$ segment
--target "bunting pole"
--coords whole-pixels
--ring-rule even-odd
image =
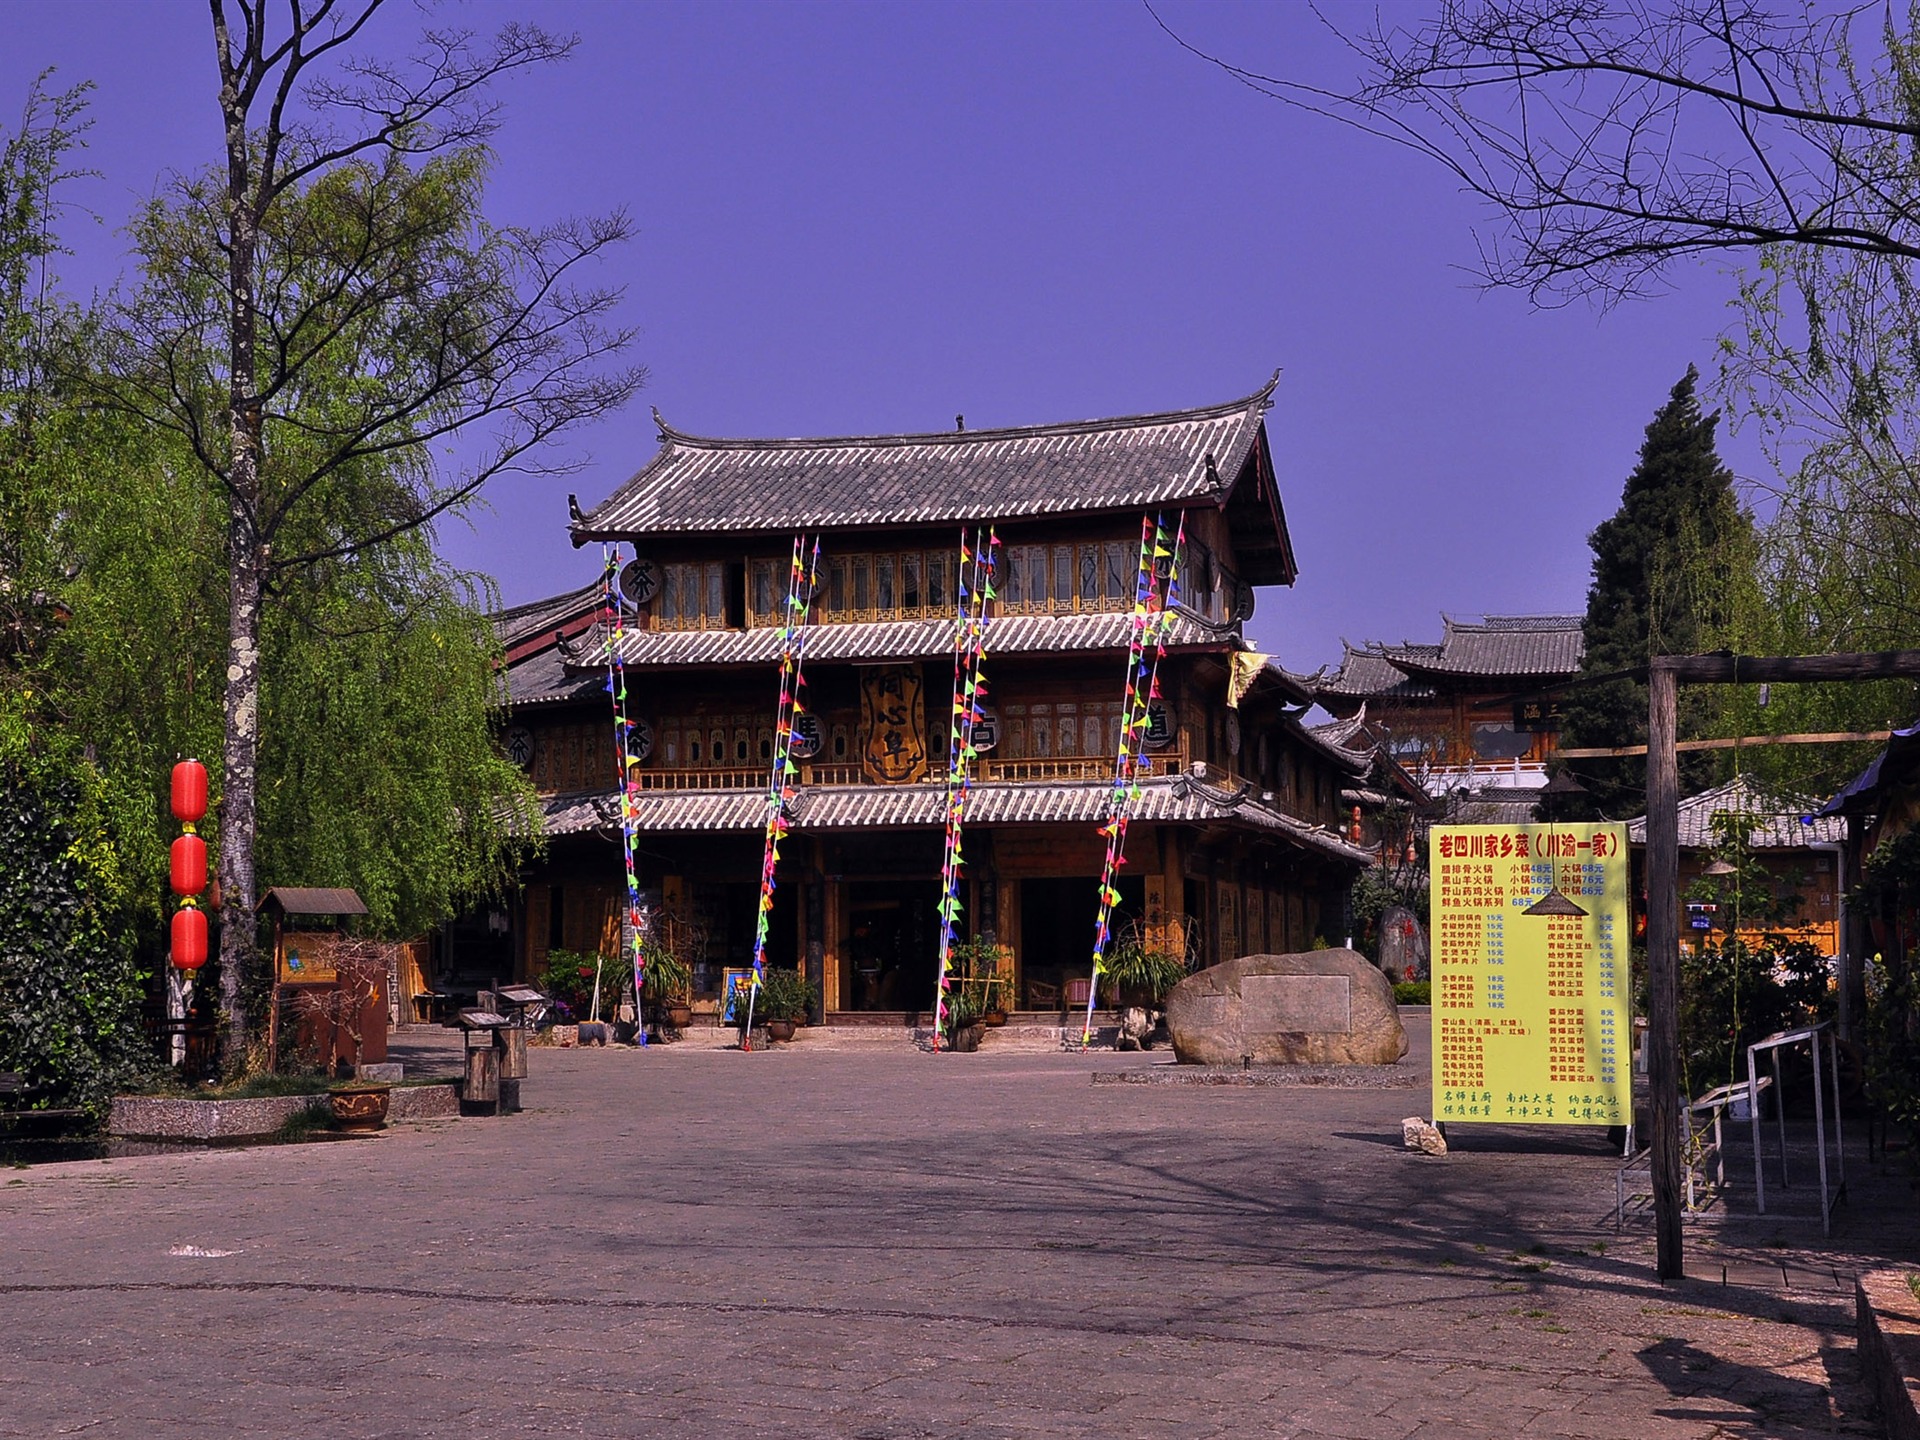
[[[1140,561],[1136,577],[1136,595],[1129,640],[1128,670],[1107,815],[1099,831],[1107,843],[1099,895],[1087,1006],[1083,1022],[1082,1049],[1090,1045],[1093,1015],[1111,934],[1112,914],[1120,899],[1116,883],[1118,871],[1125,863],[1126,836],[1133,810],[1142,793],[1141,779],[1149,765],[1146,753],[1152,703],[1160,698],[1158,673],[1173,609],[1178,600],[1179,571],[1184,542],[1184,510],[1169,545],[1164,516],[1143,519]]]
[[[643,1047],[647,1044],[644,1004],[645,965],[644,944],[650,920],[641,903],[636,864],[639,779],[636,773],[641,757],[634,753],[634,727],[627,710],[627,690],[624,668],[625,608],[617,586],[621,554],[617,544],[603,546],[603,617],[608,636],[608,676],[606,686],[611,698],[614,726],[614,752],[620,801],[620,812],[632,983],[634,987],[637,1041]],[[595,1007],[598,1003],[598,982],[596,978]]]
[[[790,580],[782,624],[780,682],[773,752],[768,781],[762,872],[756,921],[747,1027],[742,1038],[742,1050],[751,1051],[751,1025],[758,990],[765,972],[765,953],[772,915],[780,843],[791,826],[786,812],[797,795],[798,768],[792,754],[796,720],[806,713],[804,698],[804,657],[807,612],[816,587],[820,547],[817,535],[809,548],[804,533],[794,538],[790,568]]]
[[[945,836],[942,865],[943,897],[939,907],[940,931],[932,1049],[937,1053],[947,1013],[951,981],[951,955],[963,910],[960,889],[964,863],[962,845],[965,805],[977,752],[974,743],[975,726],[982,716],[987,688],[983,670],[990,605],[997,595],[994,583],[999,542],[994,528],[975,529],[970,546],[966,529],[961,531],[957,585],[954,651],[954,678],[945,797]]]

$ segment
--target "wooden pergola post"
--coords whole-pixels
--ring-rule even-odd
[[[1647,1062],[1651,1113],[1651,1173],[1656,1223],[1657,1275],[1663,1280],[1683,1277],[1680,1088],[1678,1018],[1678,830],[1677,679],[1673,666],[1656,658],[1650,667],[1646,816],[1648,1000]]]
[[[1682,1138],[1678,1025],[1678,787],[1677,684],[1846,682],[1920,677],[1920,649],[1859,654],[1847,653],[1799,657],[1742,657],[1728,653],[1654,658],[1648,667],[1649,719],[1647,754],[1647,941],[1649,990],[1647,1049],[1658,1276],[1663,1280],[1683,1277],[1681,1160]]]

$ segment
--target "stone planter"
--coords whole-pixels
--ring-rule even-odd
[[[792,1041],[795,1033],[795,1022],[789,1019],[767,1021],[767,1033],[770,1040],[783,1043]]]
[[[391,1093],[387,1118],[390,1124],[456,1118],[460,1115],[458,1086],[453,1083],[396,1087]]]
[[[949,1049],[958,1053],[972,1053],[979,1049],[986,1028],[983,1023],[975,1023],[958,1027],[952,1030],[949,1037]]]
[[[133,1138],[208,1142],[270,1138],[292,1118],[327,1104],[323,1094],[217,1100],[165,1097],[121,1096],[112,1101],[107,1130],[112,1135]]]
[[[385,1084],[369,1082],[354,1082],[332,1088],[329,1093],[330,1109],[336,1128],[346,1133],[371,1133],[385,1127],[389,1111],[391,1087]]]
[[[690,1005],[682,1002],[671,1002],[665,1008],[667,1023],[676,1030],[684,1030],[691,1024],[692,1010]]]

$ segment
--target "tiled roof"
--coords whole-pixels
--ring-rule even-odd
[[[271,887],[259,899],[255,909],[261,909],[273,902],[286,914],[317,916],[365,915],[370,912],[354,890],[343,887]]]
[[[1323,827],[1311,825],[1268,806],[1248,791],[1227,791],[1185,775],[1145,780],[1133,817],[1142,822],[1229,822],[1275,833],[1332,858],[1359,864],[1370,863],[1370,854]],[[801,793],[790,811],[795,832],[941,825],[944,820],[944,788],[939,785],[811,787]],[[1106,782],[1006,783],[977,784],[969,793],[968,824],[1073,823],[1096,825],[1103,817],[1111,788]],[[766,824],[765,796],[756,791],[646,792],[638,798],[637,824],[644,831],[756,831]],[[545,804],[545,830],[550,836],[618,828],[618,795],[613,791],[552,797]]]
[[[597,579],[581,588],[494,612],[489,618],[502,645],[509,648],[523,641],[542,636],[599,605],[602,589],[601,581]]]
[[[1478,624],[1443,617],[1444,637],[1440,645],[1404,643],[1396,646],[1373,641],[1357,648],[1343,642],[1344,656],[1339,672],[1318,687],[1318,694],[1331,697],[1427,698],[1435,693],[1432,681],[1454,676],[1548,680],[1571,677],[1579,671],[1583,650],[1582,618],[1578,616],[1486,616]]]
[[[1435,692],[1431,685],[1410,679],[1406,673],[1395,665],[1386,650],[1369,647],[1356,648],[1343,641],[1344,656],[1342,664],[1332,677],[1316,685],[1316,695],[1333,697],[1415,699],[1432,697]],[[1439,647],[1405,647],[1396,647],[1396,652],[1424,648],[1437,656]]]
[[[805,653],[809,661],[924,660],[952,654],[954,620],[944,618],[817,625],[806,630]],[[629,631],[621,651],[625,664],[646,666],[761,663],[779,660],[781,631],[771,626],[744,630],[667,631]],[[1013,615],[992,620],[985,636],[989,654],[1030,652],[1125,651],[1131,634],[1132,615],[1122,612],[1066,615]],[[1231,624],[1216,625],[1177,609],[1168,626],[1167,644],[1174,648],[1202,647],[1231,648],[1238,626]]]
[[[1893,730],[1886,745],[1861,773],[1835,794],[1821,809],[1820,815],[1868,815],[1885,809],[1901,790],[1912,786],[1920,769],[1920,723],[1906,728]]]
[[[508,703],[515,707],[553,703],[589,698],[604,691],[605,672],[571,665],[557,646],[549,647],[509,664],[507,671]]]
[[[1358,755],[1369,755],[1374,747],[1367,732],[1367,710],[1364,701],[1352,716],[1326,723],[1306,727],[1307,731],[1325,743],[1349,750]]]
[[[1571,676],[1579,671],[1583,648],[1582,619],[1578,616],[1485,617],[1481,623],[1471,624],[1444,617],[1445,634],[1436,656],[1426,647],[1404,646],[1388,654],[1400,667],[1416,674],[1499,676]]]
[[[1450,825],[1522,825],[1535,823],[1540,799],[1540,787],[1526,788],[1491,788],[1479,790],[1463,789],[1450,792],[1446,798],[1444,816],[1436,818],[1435,823]]]
[[[1759,849],[1801,848],[1845,840],[1845,820],[1838,816],[1820,816],[1805,824],[1800,817],[1812,815],[1819,805],[1810,798],[1772,792],[1745,774],[1723,785],[1683,799],[1679,805],[1679,846],[1684,849],[1711,849],[1720,843],[1713,826],[1715,815],[1744,813],[1752,818],[1748,846]],[[1639,846],[1646,843],[1647,818],[1643,815],[1628,821],[1630,842]]]
[[[767,531],[1013,519],[1030,516],[1106,512],[1196,502],[1224,505],[1257,450],[1275,379],[1250,396],[1210,407],[1140,416],[1003,429],[827,439],[711,439],[676,432],[659,419],[662,449],[643,469],[572,527],[576,540],[725,531]],[[1256,583],[1289,583],[1292,579],[1249,574]]]

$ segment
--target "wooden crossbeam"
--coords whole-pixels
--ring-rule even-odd
[[[1835,732],[1736,737],[1681,741],[1674,746],[1677,752],[1706,751],[1767,745],[1866,742],[1880,742],[1891,738],[1890,729],[1866,732]],[[1555,756],[1562,759],[1618,758],[1644,755],[1649,752],[1646,744],[1622,747],[1593,747],[1565,748],[1554,751]]]

